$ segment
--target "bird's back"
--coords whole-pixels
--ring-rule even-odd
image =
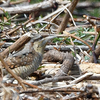
[[[22,78],[25,78],[31,74],[38,69],[39,66],[42,60],[42,58],[41,54],[35,53],[36,54],[32,56],[35,56],[31,58],[33,59],[31,63],[32,64],[25,65],[27,66],[22,66],[15,68],[12,70],[14,73]]]

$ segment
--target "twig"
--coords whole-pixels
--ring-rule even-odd
[[[84,32],[82,33],[93,35],[95,35],[95,32]]]
[[[98,46],[94,53],[95,53],[96,57],[97,60],[100,54],[100,46]],[[95,42],[98,41],[98,39],[100,36],[100,26],[97,26],[96,29],[98,33],[98,35],[97,40],[95,38]],[[94,57],[92,56],[89,62],[94,62]],[[97,44],[97,43],[96,42],[96,44]]]
[[[24,35],[15,42],[9,47],[4,50],[4,51],[0,53],[1,54],[3,58],[7,56],[9,54],[9,50],[11,52],[15,50],[15,51],[19,48],[21,47],[31,39],[29,35],[30,34],[32,33],[27,33],[27,35]]]
[[[6,34],[9,35],[10,35],[19,29],[23,26],[24,26],[29,23],[29,22],[33,20],[33,18],[30,19],[21,25],[15,28]],[[0,36],[2,37],[6,36],[4,35]]]
[[[100,20],[100,18],[97,17],[89,16],[91,19]]]
[[[50,82],[56,82],[64,80],[71,80],[72,79],[73,81],[74,77],[70,76],[58,76],[60,77],[47,78],[37,81],[26,80],[26,82],[31,84],[38,85],[44,84]]]
[[[92,23],[93,28],[94,26],[95,33],[95,37],[92,47],[92,54],[94,62],[95,63],[97,63],[97,58],[99,57],[96,56],[95,49],[98,41],[100,37],[100,30],[97,29],[100,29],[100,28],[98,28],[96,24],[95,25],[94,21],[91,21],[91,17],[86,15],[83,15],[83,17],[84,17],[88,20],[91,25]]]
[[[69,12],[67,12],[62,21],[58,29],[57,33],[59,33],[65,30],[67,24],[70,17]],[[76,6],[79,0],[73,0],[69,8],[69,11],[72,13]]]
[[[6,7],[10,5],[10,0],[7,0],[7,2],[3,4],[0,5],[0,7]]]
[[[10,4],[13,5],[17,4],[28,1],[29,0],[21,0],[19,1],[11,1]]]
[[[57,90],[57,89],[52,90],[48,89],[44,90],[43,89],[41,90],[32,90],[20,92],[20,94],[24,93],[28,93],[41,92],[85,92],[83,90],[79,90],[69,89],[64,90],[64,89]]]
[[[65,31],[63,31],[63,33],[74,38],[79,40],[88,46],[91,51],[92,51],[92,49],[88,43],[76,36]]]
[[[71,18],[74,25],[75,27],[76,25],[76,24],[73,17],[71,11],[70,13],[69,9],[65,8],[69,14]],[[64,5],[64,7],[65,7],[65,6]]]
[[[16,17],[17,16],[19,15],[17,14],[13,16],[6,21],[6,22]]]
[[[97,58],[95,53],[95,49],[98,41],[100,37],[100,33],[99,32],[97,36],[96,34],[93,44],[92,49],[92,54],[94,59],[94,63],[97,63]]]
[[[98,75],[89,76],[91,77],[86,78],[86,80],[100,80],[100,74],[96,74]]]
[[[61,8],[61,11],[55,16],[51,19],[50,23],[54,21],[56,17],[57,18],[66,8],[66,6],[64,6],[62,10]],[[42,30],[46,27],[47,27],[48,24],[47,23],[44,27],[39,30],[40,33],[41,31]]]
[[[51,17],[58,13],[59,13],[59,14],[65,10],[65,8],[60,8],[58,9],[52,13],[42,18],[41,19],[34,22],[29,23],[26,27],[28,27],[32,25],[33,24],[34,26],[34,23],[37,23],[41,21],[46,20]],[[65,5],[65,7],[69,7],[70,5],[70,3],[69,3]],[[53,17],[52,21],[54,19]]]
[[[64,45],[55,45],[51,44],[53,45],[48,45],[45,47],[45,51],[51,50],[55,48],[54,47],[58,49],[60,49],[60,51],[71,51],[71,49],[69,49],[74,47],[71,45],[66,45],[68,46]],[[80,48],[83,50],[87,51],[89,48],[88,46],[80,45],[75,45],[75,49],[79,51],[80,51]],[[7,49],[7,47],[12,45],[14,43],[8,43],[10,42],[6,43],[1,47],[4,48],[6,47]],[[61,35],[61,37],[62,37],[62,36]]]
[[[1,42],[0,43],[0,47],[6,43],[3,41]]]
[[[22,81],[17,75],[12,72],[12,71],[7,65],[4,61],[2,56],[1,55],[0,53],[0,59],[2,63],[8,72],[17,80],[24,90],[26,90],[26,88],[22,82]]]
[[[17,27],[6,34],[10,35],[16,31],[20,28],[22,27],[22,26],[19,26]],[[30,19],[24,23],[23,24],[23,25],[24,26],[29,23],[29,22],[33,20],[33,18]]]
[[[82,9],[91,8],[94,9],[92,8],[96,8],[100,7],[100,2],[92,2],[84,1],[86,2],[82,1],[84,2],[79,2],[76,7],[77,8]]]
[[[87,55],[85,56],[92,57],[85,51],[84,51],[79,47],[80,50],[82,54]]]
[[[54,0],[50,0],[48,1],[44,1],[39,3],[28,5],[26,5],[18,7],[19,6],[11,7],[7,7],[3,8],[4,10],[11,14],[15,14],[18,13],[16,14],[23,13],[28,13],[37,11],[42,10],[49,9],[47,8],[52,8],[54,6],[55,2]],[[1,10],[0,12],[0,15],[4,14]]]
[[[59,89],[65,88],[64,89],[72,88],[72,86],[76,86],[76,84],[68,84],[70,85],[66,85],[57,87],[50,88],[50,90]]]
[[[70,82],[70,84],[74,84],[78,83],[83,80],[93,75],[93,73],[87,73],[83,75]]]
[[[23,83],[33,88],[41,89],[39,88],[37,87],[39,86],[33,85],[32,84],[25,82],[23,79],[22,81]]]

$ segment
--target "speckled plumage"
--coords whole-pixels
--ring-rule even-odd
[[[14,73],[22,78],[25,78],[31,74],[35,71],[36,71],[39,66],[40,65],[42,60],[45,47],[47,42],[51,39],[55,38],[55,36],[51,36],[44,38],[35,42],[34,41],[34,45],[30,43],[29,44],[30,46],[28,48],[29,51],[26,50],[25,53],[23,50],[15,54],[11,57],[9,57],[5,60],[7,63],[7,65],[11,67],[11,65],[12,67],[13,65],[12,70]],[[11,77],[11,75],[9,74],[5,75],[8,77]],[[26,48],[25,46],[24,51]]]
[[[14,72],[14,73],[22,78],[25,78],[31,74],[35,71],[36,71],[40,64],[42,60],[42,55],[37,53],[38,54],[33,55],[34,57],[33,58],[33,62],[32,60],[31,64],[29,64],[25,66],[26,65],[18,67],[11,70]],[[9,76],[10,76],[10,75],[9,74]]]

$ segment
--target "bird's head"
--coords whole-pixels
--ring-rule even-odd
[[[42,39],[35,42],[34,41],[34,46],[33,47],[35,51],[41,54],[43,54],[45,47],[48,41],[56,37],[57,36],[50,36],[46,37]]]

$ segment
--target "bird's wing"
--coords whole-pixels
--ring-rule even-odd
[[[32,43],[27,43],[29,44],[25,45],[24,49],[22,49],[22,50],[18,52],[13,54],[10,56],[6,58],[5,59],[6,64],[11,68],[13,69],[13,68],[17,67],[24,66],[32,64],[32,60],[34,59],[35,51],[31,44]]]
[[[28,52],[30,53],[22,54],[22,56],[14,56],[6,58],[5,61],[10,68],[13,68],[23,66],[30,65],[31,64],[33,59],[34,59],[34,53],[32,52]]]

